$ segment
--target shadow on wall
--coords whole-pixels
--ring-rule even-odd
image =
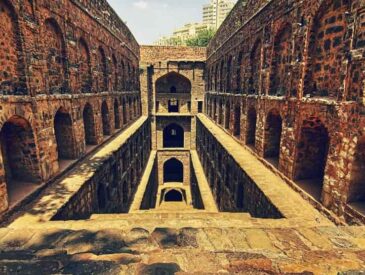
[[[167,230],[150,233],[146,230],[140,228],[136,228],[126,232],[114,229],[101,230],[97,232],[93,232],[86,230],[75,231],[62,229],[57,230],[53,230],[53,233],[43,232],[37,230],[25,232],[21,230],[15,234],[1,241],[2,253],[0,268],[0,274],[18,273],[20,266],[23,270],[32,271],[28,274],[121,274],[126,265],[130,265],[130,268],[134,270],[134,274],[161,274],[156,272],[165,272],[162,274],[175,274],[175,272],[181,271],[180,267],[174,263],[154,263],[150,265],[142,264],[142,255],[145,250],[139,250],[142,246],[157,249],[164,246],[164,240],[168,239],[172,240],[171,245],[178,247],[190,245],[186,244],[180,243],[175,235]],[[193,232],[188,232],[191,237],[196,238]],[[30,248],[22,250],[18,248],[26,246]],[[53,251],[51,256],[49,253],[42,253],[45,251]],[[180,235],[186,235],[182,229]],[[38,238],[31,238],[37,233]]]

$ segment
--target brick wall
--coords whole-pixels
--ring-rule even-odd
[[[125,127],[141,115],[138,71],[139,59],[139,46],[134,37],[122,21],[104,0],[79,1],[75,0],[49,1],[41,0],[33,1],[1,0],[0,5],[0,96],[0,134],[1,138],[0,169],[0,214],[15,203],[9,200],[9,192],[22,192],[16,183],[20,181],[39,184],[46,182],[60,171],[61,162],[82,157],[86,152],[87,146],[98,145],[114,133]]]
[[[265,0],[261,1],[239,1],[210,44],[207,50],[207,72],[206,113],[242,143],[251,146],[257,155],[264,158],[275,169],[300,185],[303,180],[311,182],[311,187],[307,190],[312,196],[341,217],[354,222],[363,216],[353,208],[353,203],[362,203],[365,199],[365,194],[358,184],[359,177],[365,178],[365,174],[359,172],[359,167],[363,167],[363,159],[361,154],[364,131],[364,58],[365,54],[364,35],[364,2],[359,0],[353,1],[342,0],[328,1],[301,0],[303,1]],[[270,156],[273,151],[279,152],[274,160]],[[359,196],[353,197],[354,190],[361,190]],[[274,113],[278,123],[272,123]]]

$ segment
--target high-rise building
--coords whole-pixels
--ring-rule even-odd
[[[186,45],[186,41],[196,36],[198,33],[208,29],[218,29],[232,9],[237,1],[238,0],[210,0],[211,2],[203,6],[203,22],[188,23],[181,27],[175,30],[172,35],[162,37],[157,41],[153,44],[162,46],[175,45]]]
[[[207,25],[210,28],[218,29],[219,27],[223,22],[234,6],[236,2],[237,1],[231,0],[211,0],[211,2],[210,3],[203,6],[203,24]]]

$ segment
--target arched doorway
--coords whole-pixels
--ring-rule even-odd
[[[74,159],[75,157],[74,148],[75,150],[75,143],[74,139],[73,130],[72,120],[70,115],[64,108],[60,108],[57,112],[54,119],[54,128],[57,145],[58,157],[59,160]]]
[[[3,169],[2,174],[3,178],[6,182],[7,188],[9,205],[17,201],[19,197],[24,196],[24,193],[30,192],[34,186],[30,183],[38,183],[41,179],[40,175],[39,162],[36,150],[36,146],[33,131],[31,126],[27,120],[18,116],[13,116],[3,124],[0,133],[1,150],[0,159],[0,165]]]
[[[83,113],[84,132],[85,134],[85,144],[88,145],[96,145],[97,143],[96,134],[95,129],[94,116],[93,112],[92,107],[89,103],[87,103],[84,108]]]
[[[171,191],[166,192],[164,199],[165,202],[184,202],[182,193],[174,189],[170,190]]]
[[[312,117],[303,121],[300,133],[300,137],[297,146],[294,175],[294,180],[305,190],[316,198],[320,199],[322,191],[325,170],[330,141],[327,129],[319,119],[315,117]]]
[[[119,112],[119,105],[117,99],[115,99],[114,104],[114,115],[115,129],[120,129],[121,127]]]
[[[106,101],[103,101],[101,110],[102,116],[102,117],[103,135],[106,136],[112,135],[111,134],[110,119],[108,106],[107,105]]]
[[[282,119],[278,110],[275,109],[270,111],[267,117],[266,121],[264,139],[264,157],[268,159],[276,166],[278,166],[279,162],[280,150],[280,146],[282,130]]]
[[[256,136],[256,132],[257,114],[255,108],[253,108],[251,107],[248,112],[247,117],[247,121],[246,130],[247,128],[246,137],[246,144],[254,147],[255,145]]]
[[[182,162],[176,159],[177,158],[172,158],[164,163],[163,172],[164,183],[173,182],[179,182],[183,183],[184,179],[183,178],[183,166]]]
[[[174,123],[169,125],[163,130],[163,147],[166,148],[183,148],[184,146],[184,131],[182,127]]]

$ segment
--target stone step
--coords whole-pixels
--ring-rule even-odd
[[[133,228],[129,230],[119,228],[94,230],[49,229],[0,229],[0,274],[174,274],[178,271],[182,274],[213,274],[221,273],[226,274],[360,274],[359,272],[341,273],[349,271],[364,270],[365,239],[361,234],[364,228],[349,230],[333,227],[304,228],[300,229],[245,229],[212,227],[195,229],[191,228],[172,229],[161,226],[152,230],[141,228]]]
[[[147,212],[142,212],[122,214],[95,214],[90,217],[90,220],[141,220],[139,219],[148,220],[162,220],[177,219],[190,220],[195,219],[214,220],[221,219],[226,221],[239,220],[247,220],[251,219],[250,213],[214,213],[202,211],[182,212],[175,212],[145,211]]]

